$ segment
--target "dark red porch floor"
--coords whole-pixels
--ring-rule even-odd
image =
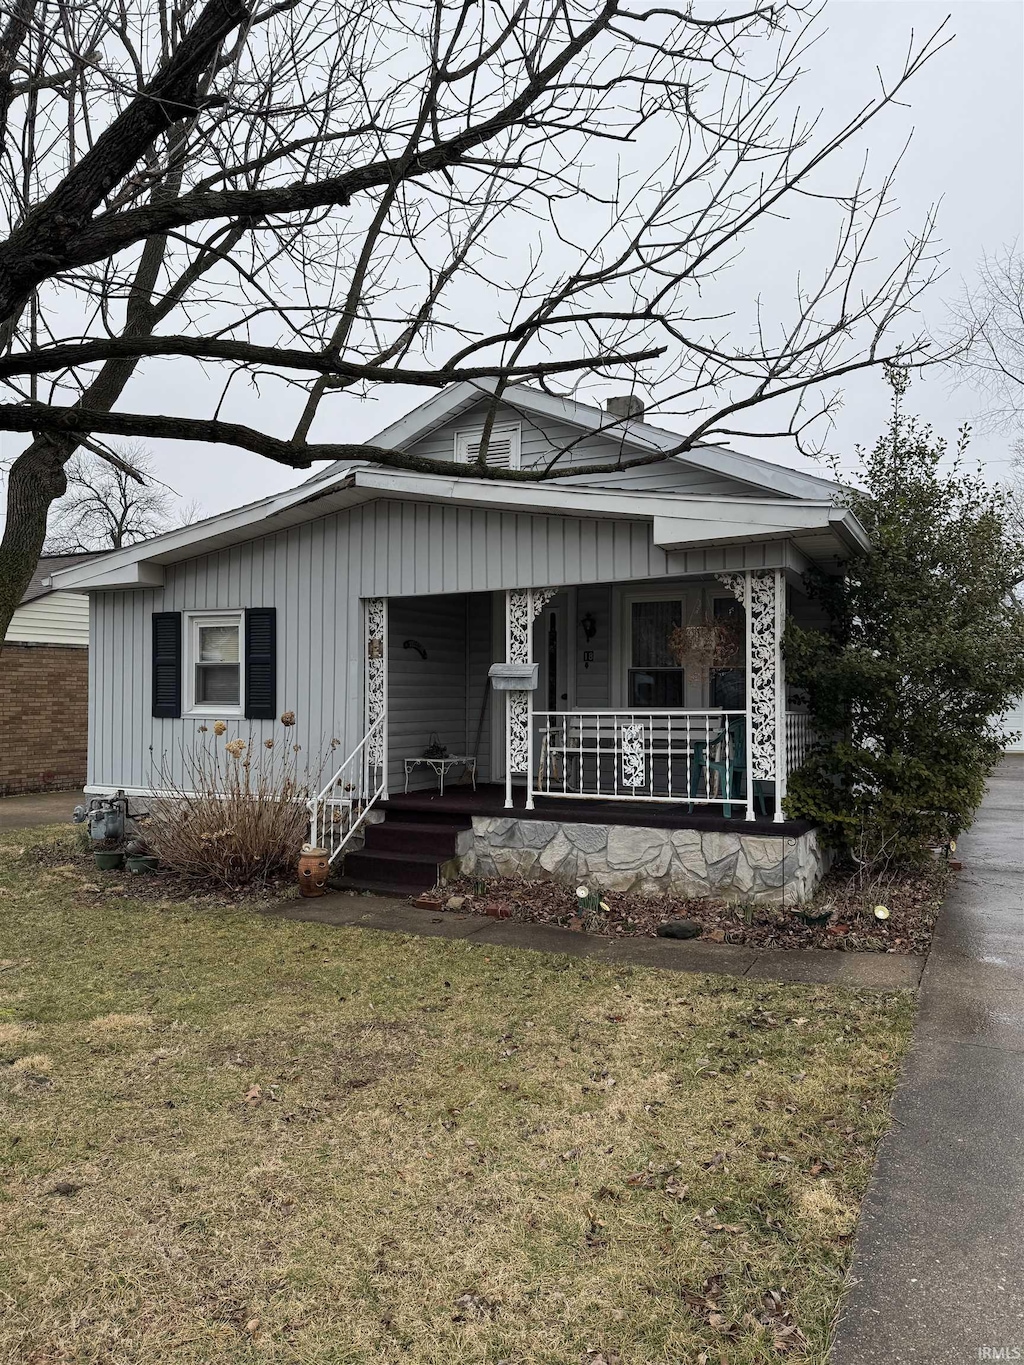
[[[697,806],[690,813],[686,800],[657,802],[536,797],[534,810],[525,809],[526,791],[521,787],[513,787],[513,811],[506,811],[504,785],[479,783],[475,792],[471,786],[459,784],[447,786],[443,797],[436,789],[394,794],[379,807],[382,811],[421,816],[514,816],[521,819],[583,824],[610,824],[657,828],[727,831],[751,834],[796,837],[809,831],[814,825],[806,820],[787,820],[777,823],[771,818],[771,801],[768,806],[769,816],[747,820],[742,804],[734,803],[731,817],[727,818],[720,812]]]

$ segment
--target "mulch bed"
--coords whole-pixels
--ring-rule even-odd
[[[280,899],[296,887],[296,873],[290,870],[259,884],[236,887],[228,887],[181,876],[164,867],[148,873],[133,873],[124,868],[109,871],[96,868],[93,854],[74,841],[59,838],[53,841],[26,846],[22,857],[54,872],[64,869],[80,881],[81,890],[90,897],[119,896],[148,901],[180,901],[191,900],[222,904],[251,903],[257,899]]]
[[[514,878],[481,880],[465,877],[445,884],[439,894],[442,908],[458,908],[462,913],[489,914],[531,923],[547,923],[608,936],[657,936],[659,927],[674,919],[697,922],[702,940],[762,948],[802,948],[918,954],[927,953],[951,874],[940,860],[886,882],[858,888],[850,874],[835,870],[824,879],[811,904],[795,906],[750,902],[741,905],[713,899],[677,899],[621,893],[600,893],[609,910],[580,913],[575,889],[555,882]],[[88,897],[126,897],[149,901],[195,901],[221,905],[280,898],[295,891],[295,873],[290,871],[260,886],[229,888],[199,883],[162,868],[151,874],[97,870],[91,853],[65,839],[26,847],[23,857],[52,870],[67,869]],[[877,920],[872,907],[882,903],[891,911],[888,920]]]
[[[445,884],[441,896],[442,908],[460,909],[463,913],[489,914],[534,923],[546,923],[609,936],[657,936],[659,927],[674,919],[698,922],[703,940],[763,948],[801,948],[917,954],[927,953],[950,875],[943,861],[879,884],[858,889],[849,873],[834,871],[825,878],[811,903],[799,906],[759,903],[731,904],[721,900],[647,897],[626,893],[602,893],[600,897],[609,910],[579,913],[575,889],[553,882],[511,878],[482,881],[465,877]],[[887,920],[876,919],[873,908],[882,903],[891,913]]]

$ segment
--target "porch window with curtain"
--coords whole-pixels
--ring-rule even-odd
[[[733,643],[733,650],[728,657],[719,657],[718,663],[709,670],[709,703],[712,707],[736,711],[743,710],[746,705],[746,671],[744,665],[744,626],[745,616],[742,605],[734,597],[713,599],[712,614],[716,625],[728,625]]]
[[[628,674],[628,706],[640,708],[682,708],[684,704],[684,671],[672,649],[670,637],[683,623],[683,602],[679,599],[632,602],[631,606],[631,650]]]

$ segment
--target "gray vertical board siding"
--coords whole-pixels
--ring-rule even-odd
[[[363,599],[374,595],[392,598],[499,592],[509,587],[605,584],[784,562],[784,542],[669,554],[653,545],[648,522],[492,511],[443,504],[382,499],[166,568],[163,588],[99,592],[92,596],[89,785],[153,789],[161,762],[182,785],[187,772],[183,756],[198,743],[212,744],[212,729],[200,718],[154,719],[151,714],[151,614],[157,610],[232,610],[269,605],[278,608],[278,711],[295,710],[298,726],[285,734],[277,723],[230,719],[224,740],[237,736],[258,746],[268,738],[303,746],[298,762],[315,776],[332,737],[340,744],[330,757],[332,771],[362,737]],[[474,656],[487,654],[480,623],[470,627]],[[465,742],[466,693],[459,744]],[[504,657],[501,640],[493,658]]]
[[[453,754],[465,753],[467,710],[467,615],[464,595],[392,600],[389,611],[388,688],[389,785],[392,791],[401,791],[404,785],[404,759],[421,756],[434,735]],[[410,777],[410,789],[430,788],[438,779],[430,769],[419,768]],[[415,648],[404,649],[404,641],[411,639],[423,646],[427,656],[424,660]]]
[[[521,431],[521,468],[546,467],[555,456],[561,454],[555,469],[569,478],[574,467],[635,459],[639,452],[623,449],[615,431],[600,434],[520,411],[510,404],[500,404],[496,416],[496,424],[519,423]],[[604,475],[582,476],[585,483],[650,492],[667,491],[730,496],[758,496],[762,491],[736,480],[674,459]],[[482,428],[490,403],[482,401],[408,447],[410,453],[437,460],[454,460],[455,432],[462,430]]]
[[[465,597],[467,617],[467,701],[465,753],[476,756],[478,780],[491,781],[491,744],[492,716],[498,699],[489,683],[488,672],[491,664],[505,657],[504,640],[497,644],[492,638],[493,598],[491,594],[479,593]]]
[[[596,710],[611,706],[610,671],[612,632],[612,596],[610,587],[605,584],[578,589],[577,598],[577,620],[575,624],[576,658],[576,708],[583,710]],[[593,616],[597,627],[593,639],[587,642],[579,623],[588,612]],[[595,660],[588,666],[584,666],[583,653],[588,650],[593,652]]]
[[[560,451],[567,452],[558,465],[567,469],[573,465],[607,462],[618,458],[619,450],[618,442],[611,436],[598,436],[567,425],[519,411],[509,404],[500,404],[495,419],[497,424],[519,423],[521,430],[521,463],[523,468],[545,465]],[[479,430],[484,423],[491,404],[482,400],[409,447],[410,453],[440,460],[454,460],[455,432],[462,430]]]

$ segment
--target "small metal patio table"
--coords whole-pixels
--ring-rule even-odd
[[[405,784],[405,793],[408,793],[411,772],[419,765],[429,766],[439,777],[439,794],[443,796],[445,788],[446,773],[453,767],[461,766],[470,774],[474,792],[476,788],[476,758],[472,756],[449,755],[441,758],[419,756],[404,758]]]

